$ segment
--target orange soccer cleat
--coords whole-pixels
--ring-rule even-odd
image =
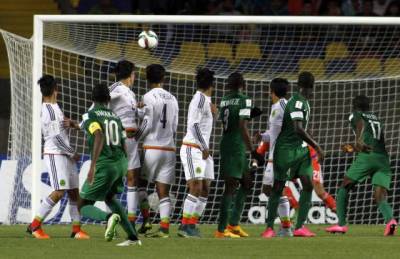
[[[50,236],[45,233],[42,228],[38,228],[34,231],[32,231],[32,236],[36,238],[37,239],[50,239]]]
[[[71,238],[73,238],[79,240],[85,240],[90,239],[90,237],[85,231],[81,230],[77,231],[79,232],[74,232],[71,234]]]
[[[240,236],[235,234],[231,232],[226,229],[225,228],[224,232],[221,232],[217,230],[214,235],[215,238],[240,238]]]
[[[239,225],[234,226],[230,225],[228,225],[227,228],[227,230],[236,235],[239,235],[241,237],[247,237],[250,235],[244,231]]]

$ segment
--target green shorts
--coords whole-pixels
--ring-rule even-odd
[[[119,160],[120,161],[105,163],[100,164],[102,165],[97,165],[93,184],[91,185],[86,181],[84,183],[80,193],[81,198],[88,200],[95,201],[104,201],[107,195],[114,194],[122,193],[124,189],[124,183],[123,181],[127,171],[128,163],[126,157]]]
[[[280,146],[276,146],[274,152],[273,160],[274,170],[274,179],[280,181],[285,181],[302,176],[307,176],[312,180],[313,170],[309,150],[307,147],[289,148]]]
[[[239,179],[242,179],[243,175],[249,170],[249,165],[245,151],[241,152],[225,152],[221,150],[220,157],[221,155],[220,164],[220,172],[223,177],[231,177]]]
[[[358,153],[355,159],[347,171],[345,175],[350,179],[356,182],[360,182],[364,181],[368,177],[372,177],[372,185],[384,187],[387,191],[390,187],[391,179],[391,171],[389,159],[387,155],[372,152],[370,153]]]

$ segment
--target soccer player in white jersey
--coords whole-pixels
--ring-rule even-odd
[[[134,137],[137,130],[137,120],[139,109],[138,110],[136,97],[134,93],[131,89],[135,79],[134,64],[131,62],[126,60],[122,60],[117,63],[114,71],[117,81],[109,87],[111,100],[108,107],[119,117],[125,130],[127,137],[125,143],[127,151],[128,164],[127,181],[127,198],[128,220],[134,225],[137,217],[138,203],[139,202],[138,187],[140,172],[140,159],[138,151],[138,143]]]
[[[54,190],[50,195],[43,200],[35,217],[27,229],[27,232],[32,234],[33,237],[40,239],[47,239],[51,238],[42,230],[42,223],[57,203],[63,196],[66,191],[68,193],[69,201],[69,210],[72,221],[72,232],[71,237],[77,239],[89,239],[89,235],[80,229],[80,215],[78,211],[77,202],[79,198],[79,178],[76,163],[80,158],[70,146],[67,127],[80,128],[77,124],[66,118],[57,103],[57,96],[58,92],[56,80],[51,75],[44,75],[38,82],[43,98],[41,114],[41,128],[44,141],[44,158],[50,177],[51,184]]]
[[[158,231],[147,235],[149,237],[169,237],[169,224],[171,209],[171,201],[169,196],[170,186],[175,181],[176,151],[175,137],[177,129],[179,109],[177,99],[170,93],[163,88],[165,72],[164,67],[158,64],[153,64],[146,67],[146,77],[151,90],[144,95],[145,115],[140,128],[135,136],[137,140],[143,139],[143,147],[144,153],[142,165],[142,169],[149,182],[155,182],[156,188],[160,203],[159,205],[160,217],[160,227]]]
[[[269,143],[269,147],[268,162],[264,172],[262,192],[269,197],[271,193],[274,180],[273,163],[273,153],[276,140],[281,130],[283,119],[284,111],[287,101],[285,98],[289,87],[289,83],[286,79],[280,78],[274,78],[270,84],[270,94],[272,102],[271,112],[269,118],[268,129],[265,133],[261,134],[263,144],[264,143]],[[292,236],[290,217],[290,205],[287,196],[283,195],[280,199],[278,208],[278,212],[281,222],[281,230],[278,235],[281,236]]]
[[[198,89],[190,102],[187,123],[187,133],[183,139],[183,143],[180,150],[180,157],[184,170],[189,191],[184,202],[182,220],[178,235],[182,237],[199,237],[200,234],[196,226],[198,220],[201,216],[206,206],[210,181],[214,179],[214,162],[210,152],[209,142],[213,126],[213,117],[217,112],[216,107],[212,104],[211,99],[213,89],[214,73],[207,68],[203,68],[198,70],[196,77],[197,85]]]

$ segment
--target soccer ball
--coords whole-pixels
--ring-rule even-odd
[[[157,34],[150,30],[147,31],[142,31],[139,35],[138,40],[138,44],[141,48],[148,49],[154,49],[158,44],[158,39]]]

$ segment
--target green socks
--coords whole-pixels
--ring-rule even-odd
[[[237,225],[238,225],[242,214],[246,198],[249,192],[242,187],[241,186],[237,192],[234,203],[230,219],[229,218],[230,225],[236,226]]]
[[[282,192],[283,191],[277,192],[273,190],[269,199],[268,204],[268,212],[267,223],[267,227],[273,228],[275,219],[277,214],[277,209],[279,204],[279,200]]]
[[[111,210],[112,212],[117,214],[121,217],[121,221],[120,223],[124,230],[128,235],[128,237],[137,236],[136,230],[135,230],[130,222],[129,222],[126,211],[125,210],[120,203],[120,202],[113,198],[111,201],[107,202],[106,203]]]
[[[295,229],[298,229],[302,227],[307,218],[311,202],[312,191],[307,191],[303,190],[301,193],[299,201],[299,211],[296,223]]]
[[[233,198],[232,195],[223,194],[221,201],[220,208],[219,222],[218,227],[218,231],[223,232],[224,232],[228,222],[229,212],[231,208],[232,198]]]
[[[393,220],[393,214],[392,207],[388,204],[389,203],[385,200],[378,203],[378,208],[382,215],[383,215],[385,222],[386,223],[388,223],[392,218]]]
[[[93,205],[85,205],[87,206],[83,206],[80,211],[81,216],[95,220],[100,221],[106,221],[109,214],[96,207]]]
[[[348,203],[348,192],[344,187],[340,187],[340,188],[337,195],[337,214],[339,221],[339,226],[345,226],[346,224],[346,218]]]

